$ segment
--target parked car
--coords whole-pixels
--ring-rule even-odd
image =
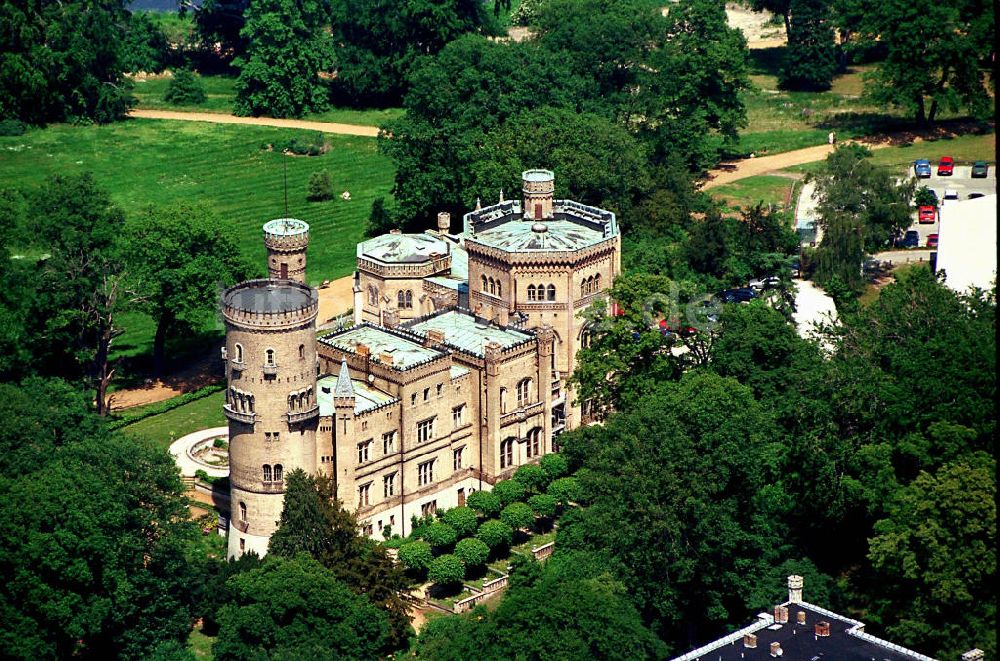
[[[738,302],[746,302],[756,298],[756,292],[750,287],[725,290],[717,294],[718,298],[727,303]]]
[[[926,247],[938,247],[938,233],[932,233],[927,236]]]
[[[949,156],[945,156],[940,159],[937,171],[938,176],[949,176],[953,175],[954,167],[954,159]]]
[[[957,190],[953,189],[946,189],[944,192],[944,200],[957,200],[959,197]]]
[[[925,159],[919,159],[914,162],[914,170],[916,178],[931,178],[931,168],[929,160]]]
[[[981,192],[972,192],[968,194],[967,199],[975,199],[986,196],[985,195],[985,194]]]
[[[776,276],[766,276],[761,278],[751,280],[748,284],[751,289],[757,292],[778,287],[781,282],[780,278]]]
[[[933,223],[937,221],[938,212],[936,207],[928,205],[923,205],[918,208],[918,222],[922,224]]]
[[[974,178],[986,178],[988,175],[988,164],[984,161],[977,161],[972,165],[971,176]]]
[[[690,337],[696,335],[698,331],[696,328],[688,325],[679,323],[675,325],[671,324],[667,319],[662,319],[659,323],[659,327],[662,334],[666,336],[671,335],[678,335],[682,337]]]
[[[911,248],[919,246],[919,232],[915,230],[908,230],[903,237],[899,238],[896,243],[897,247]]]

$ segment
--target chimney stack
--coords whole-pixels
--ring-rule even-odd
[[[450,231],[450,213],[446,212],[439,212],[437,218],[437,227],[438,231],[442,234],[448,234]]]
[[[815,624],[814,629],[815,635],[818,637],[830,637],[830,623],[826,621],[820,621]]]
[[[798,575],[789,575],[787,581],[789,596],[788,601],[793,604],[802,603],[803,601],[803,577]]]
[[[782,650],[779,642],[772,642],[770,645],[770,656],[775,658],[783,656],[783,650]]]
[[[787,607],[778,605],[774,607],[774,622],[777,624],[783,624],[788,622],[788,614],[789,612]]]
[[[533,169],[522,172],[523,196],[523,219],[539,221],[553,219],[554,173],[548,170],[540,169]]]
[[[744,642],[744,647],[752,649],[757,647],[757,635],[750,633],[744,635],[743,643]]]

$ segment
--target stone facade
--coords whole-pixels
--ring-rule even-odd
[[[264,241],[267,252],[268,276],[272,280],[286,279],[298,282],[305,282],[307,252],[309,237],[309,225],[303,221],[289,218],[283,218],[270,221],[263,226]]]

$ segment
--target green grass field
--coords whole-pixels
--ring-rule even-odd
[[[221,391],[161,414],[149,417],[122,428],[122,433],[149,439],[166,448],[175,440],[189,433],[203,429],[223,426],[227,423],[222,411],[225,393]],[[135,409],[130,412],[141,410]]]
[[[789,194],[796,184],[796,180],[791,178],[773,175],[759,175],[740,180],[724,185],[712,188],[708,190],[712,197],[722,203],[726,209],[732,210],[749,207],[759,202],[775,205],[784,205],[789,198]]]
[[[182,202],[204,203],[236,225],[238,242],[247,256],[262,267],[265,261],[260,228],[266,220],[284,216],[283,177],[287,166],[289,215],[311,223],[308,275],[311,284],[349,274],[354,269],[355,245],[361,238],[373,199],[390,194],[393,177],[391,161],[377,153],[375,139],[359,137],[327,135],[331,150],[318,157],[290,157],[261,147],[308,132],[274,128],[151,120],[132,120],[112,125],[80,127],[61,124],[30,131],[22,137],[0,137],[0,180],[7,186],[40,185],[48,175],[90,171],[127,213],[146,206]],[[351,199],[315,203],[305,200],[307,181],[313,172],[326,169],[332,175],[335,192],[350,191]]]

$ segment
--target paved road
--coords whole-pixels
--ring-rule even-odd
[[[337,123],[287,119],[279,119],[260,117],[241,117],[218,113],[199,113],[157,110],[142,110],[138,109],[130,112],[129,117],[149,119],[158,119],[182,121],[197,121],[224,124],[238,124],[312,130],[327,133],[368,137],[377,137],[379,131],[378,127]]]
[[[192,447],[205,440],[221,436],[228,436],[229,431],[228,427],[218,427],[198,431],[182,437],[171,444],[169,450],[179,467],[182,475],[187,477],[194,476],[198,470],[203,470],[211,477],[224,477],[229,475],[229,467],[216,467],[196,461],[190,454]]]

